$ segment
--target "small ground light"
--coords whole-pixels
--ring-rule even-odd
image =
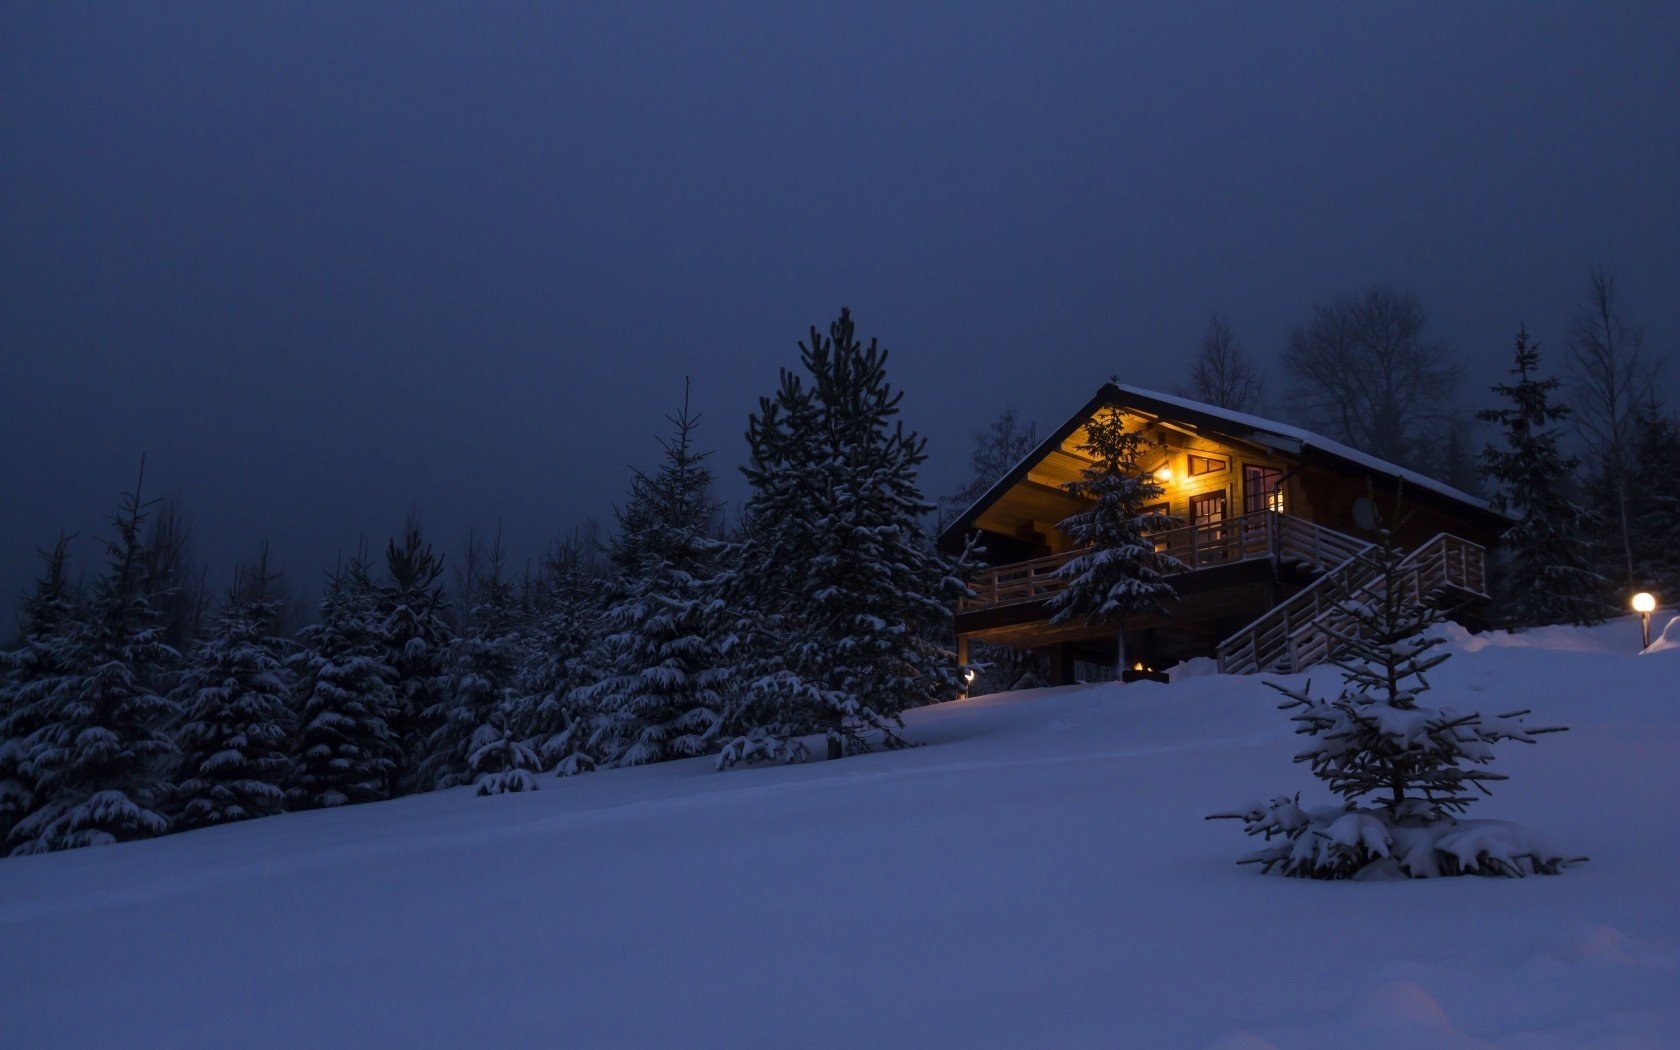
[[[1653,594],[1646,592],[1641,592],[1634,595],[1631,600],[1632,609],[1641,615],[1642,635],[1642,650],[1650,647],[1650,634],[1649,629],[1651,613],[1656,609],[1657,603]]]

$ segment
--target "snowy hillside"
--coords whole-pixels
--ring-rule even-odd
[[[1439,702],[1498,710],[1533,705],[1537,718],[1573,727],[1534,746],[1507,745],[1497,767],[1513,778],[1471,815],[1522,820],[1592,861],[1556,877],[1333,884],[1265,877],[1232,862],[1252,845],[1231,822],[1204,822],[1204,814],[1284,790],[1327,798],[1291,758],[1297,743],[1260,679],[1206,676],[1173,683],[1047,690],[950,704],[911,715],[913,750],[796,767],[712,772],[710,759],[543,782],[540,793],[481,798],[464,789],[341,810],[289,815],[143,843],[0,861],[0,1043],[9,1046],[693,1045],[1306,1046],[1680,1046],[1680,646],[1636,657],[1638,625],[1626,619],[1593,631],[1550,629],[1515,638],[1454,636],[1457,656],[1434,676]]]

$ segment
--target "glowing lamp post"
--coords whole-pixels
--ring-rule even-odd
[[[1632,609],[1641,615],[1642,635],[1642,650],[1650,647],[1650,638],[1649,629],[1651,613],[1655,610],[1657,603],[1655,598],[1651,593],[1641,592],[1634,595],[1631,600]]]

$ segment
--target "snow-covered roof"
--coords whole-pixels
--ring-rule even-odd
[[[1115,388],[1125,393],[1153,400],[1216,418],[1253,435],[1272,438],[1271,446],[1295,453],[1307,447],[1354,463],[1367,469],[1401,479],[1408,485],[1414,485],[1490,512],[1495,511],[1486,501],[1423,474],[1394,464],[1308,430],[1256,416],[1221,408],[1184,398],[1123,384],[1112,384]]]
[[[1183,415],[1173,421],[1202,425],[1224,436],[1298,456],[1307,449],[1373,473],[1403,481],[1408,486],[1418,488],[1503,520],[1507,517],[1484,500],[1421,473],[1405,468],[1305,429],[1269,419],[1222,408],[1178,396],[1112,382],[1105,385],[1088,405],[1052,434],[941,531],[940,542],[944,546],[960,545],[980,510],[993,504],[1039,461],[1060,446],[1061,442],[1104,405],[1165,413],[1172,409]]]

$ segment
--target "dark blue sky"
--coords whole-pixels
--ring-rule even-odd
[[[910,422],[931,439],[930,490],[949,488],[967,455],[967,434],[1009,403],[1044,422],[1064,416],[1112,372],[1146,387],[1177,382],[1212,308],[1226,311],[1247,347],[1269,358],[1316,301],[1380,280],[1415,292],[1471,361],[1474,399],[1497,372],[1521,321],[1552,351],[1595,262],[1619,277],[1628,311],[1659,349],[1680,342],[1680,4],[1420,6],[849,4],[5,5],[0,35],[0,594],[13,595],[31,570],[31,550],[65,528],[95,534],[146,449],[156,485],[182,492],[216,572],[266,539],[306,586],[363,532],[382,538],[416,504],[451,552],[470,523],[504,529],[520,556],[590,515],[605,517],[691,376],[730,497],[746,414],[812,322],[826,325],[843,303],[889,347]]]

